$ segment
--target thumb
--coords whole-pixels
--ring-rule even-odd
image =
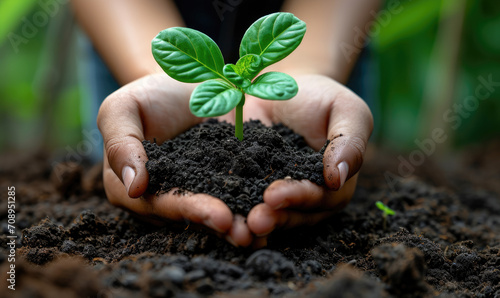
[[[344,185],[346,181],[357,173],[362,165],[363,159],[367,144],[373,128],[373,117],[368,107],[363,100],[351,92],[348,92],[338,95],[333,103],[331,111],[328,132],[330,142],[327,147],[323,156],[324,172],[324,176],[327,187],[336,190],[340,189]]]
[[[144,138],[143,129],[138,106],[135,102],[123,97],[128,94],[118,93],[113,93],[104,101],[100,108],[97,121],[99,129],[103,135],[105,156],[115,174],[120,178],[126,189],[129,197],[136,198],[141,196],[147,189],[149,178],[145,165],[147,158],[142,142]]]

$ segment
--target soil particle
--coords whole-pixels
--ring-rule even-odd
[[[387,297],[381,286],[377,283],[375,279],[368,277],[358,270],[349,265],[341,265],[331,277],[331,281],[327,283],[324,282],[317,285],[317,287],[312,295],[313,298],[323,298],[360,297],[372,298]]]
[[[26,260],[27,260],[32,263],[39,265],[43,265],[55,259],[56,254],[57,256],[57,252],[55,249],[51,248],[35,248],[27,249],[23,248],[22,247],[21,252],[26,255]]]
[[[85,210],[76,218],[68,231],[71,237],[94,237],[97,235],[107,234],[108,232],[107,228],[106,223],[89,210]]]
[[[77,246],[75,242],[71,240],[65,240],[61,246],[60,250],[65,253],[71,253],[75,251],[76,247]]]
[[[416,248],[411,248],[399,243],[392,243],[390,244],[383,244],[374,248],[371,252],[377,266],[379,274],[383,281],[389,285],[389,292],[398,297],[423,297],[431,290],[424,280],[425,274],[425,264],[423,252]]]
[[[62,162],[55,165],[51,174],[51,181],[54,186],[61,194],[65,195],[75,191],[75,187],[77,187],[81,180],[82,170],[83,170],[82,166],[75,162]]]
[[[469,274],[476,274],[477,268],[477,264],[480,258],[474,253],[460,253],[454,260],[450,267],[450,272],[456,279],[461,280],[465,279]]]
[[[64,234],[64,230],[62,226],[58,226],[49,219],[44,219],[40,224],[31,228],[23,230],[23,244],[29,247],[52,247],[59,246],[62,242],[62,235]]]
[[[89,244],[84,246],[83,251],[82,253],[85,258],[89,259],[93,259],[96,255],[97,253],[96,248],[91,244]]]
[[[419,249],[423,253],[425,260],[425,262],[429,268],[436,268],[441,266],[445,261],[441,248],[435,243],[428,239],[424,237],[411,234],[405,229],[401,228],[399,232],[389,237],[383,238],[377,242],[381,244],[386,243],[402,243],[409,247],[414,247]]]
[[[266,127],[258,121],[252,121],[244,124],[244,140],[240,141],[234,137],[234,127],[228,123],[210,120],[194,127],[172,140],[167,141],[160,145],[146,141],[143,142],[149,161],[145,164],[150,176],[149,191],[155,193],[160,190],[166,192],[175,187],[197,193],[206,193],[222,199],[234,213],[239,213],[246,216],[252,207],[263,201],[262,194],[269,184],[278,179],[283,179],[288,176],[297,180],[308,179],[319,185],[324,185],[323,173],[322,152],[316,152],[307,145],[303,139],[282,125],[275,125],[271,127]]]
[[[169,280],[173,283],[177,285],[182,285],[183,282],[186,277],[186,273],[183,268],[175,266],[167,266],[159,271],[156,276],[159,280]]]
[[[284,257],[281,253],[265,249],[257,251],[250,256],[247,260],[245,264],[246,268],[254,275],[258,277],[261,280],[265,280],[272,277],[277,278],[281,280],[285,280],[296,277],[296,270],[294,264]]]
[[[2,297],[48,297],[66,297],[70,298],[75,297],[102,297],[107,291],[103,290],[103,286],[94,271],[86,265],[84,261],[79,258],[66,256],[55,260],[45,266],[34,266],[20,257],[16,262],[16,284],[15,291],[7,290],[6,279],[1,278],[0,283],[3,293],[9,291],[7,296]],[[9,264],[5,263],[0,267],[1,272],[7,272]]]

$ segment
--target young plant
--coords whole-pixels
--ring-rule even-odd
[[[395,211],[390,208],[380,201],[378,201],[374,204],[376,204],[377,208],[381,210],[383,213],[383,227],[385,231],[386,227],[387,217],[390,215],[395,215]]]
[[[245,94],[269,100],[288,100],[297,94],[298,88],[296,81],[289,75],[279,72],[268,72],[256,77],[264,68],[281,60],[295,50],[302,40],[306,30],[306,24],[291,13],[273,13],[259,19],[248,28],[241,41],[239,52],[240,59],[234,64],[225,64],[221,51],[215,42],[205,34],[193,29],[181,27],[174,27],[163,30],[152,40],[152,50],[155,60],[169,76],[179,81],[189,83],[195,83],[204,82],[195,88],[191,96],[189,106],[192,113],[199,117],[216,117],[226,114],[236,107],[235,120],[235,135],[239,140],[243,140],[243,106],[245,102]]]

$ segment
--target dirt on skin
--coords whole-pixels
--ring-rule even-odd
[[[444,171],[431,162],[425,164],[412,177],[386,183],[387,173],[397,173],[398,157],[370,147],[361,172],[356,193],[346,209],[318,225],[274,233],[265,249],[255,251],[245,248],[236,248],[206,231],[196,230],[186,223],[160,228],[141,223],[128,213],[107,203],[102,187],[99,164],[92,167],[69,162],[52,167],[52,160],[46,155],[3,155],[0,161],[0,187],[5,190],[12,185],[16,187],[16,250],[15,259],[16,280],[15,291],[8,290],[8,278],[0,278],[0,297],[198,297],[203,296],[230,297],[456,297],[500,297],[500,194],[494,181],[499,181],[500,173],[491,169],[500,164],[499,143],[493,143],[465,153],[456,159],[456,168],[451,172]],[[6,277],[10,266],[8,246],[7,205],[6,196],[2,196],[0,219],[3,232],[0,236],[0,271]],[[379,199],[396,211],[396,215],[388,217],[385,230],[382,214],[374,204]],[[434,173],[444,173],[439,179],[446,182],[433,186],[434,176],[420,174],[428,170]],[[486,183],[478,184],[476,178],[484,176]]]

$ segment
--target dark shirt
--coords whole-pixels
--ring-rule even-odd
[[[227,63],[235,63],[239,57],[239,45],[242,37],[249,26],[258,19],[263,16],[280,10],[284,0],[174,0],[187,27],[198,30],[208,35],[218,44]]]

